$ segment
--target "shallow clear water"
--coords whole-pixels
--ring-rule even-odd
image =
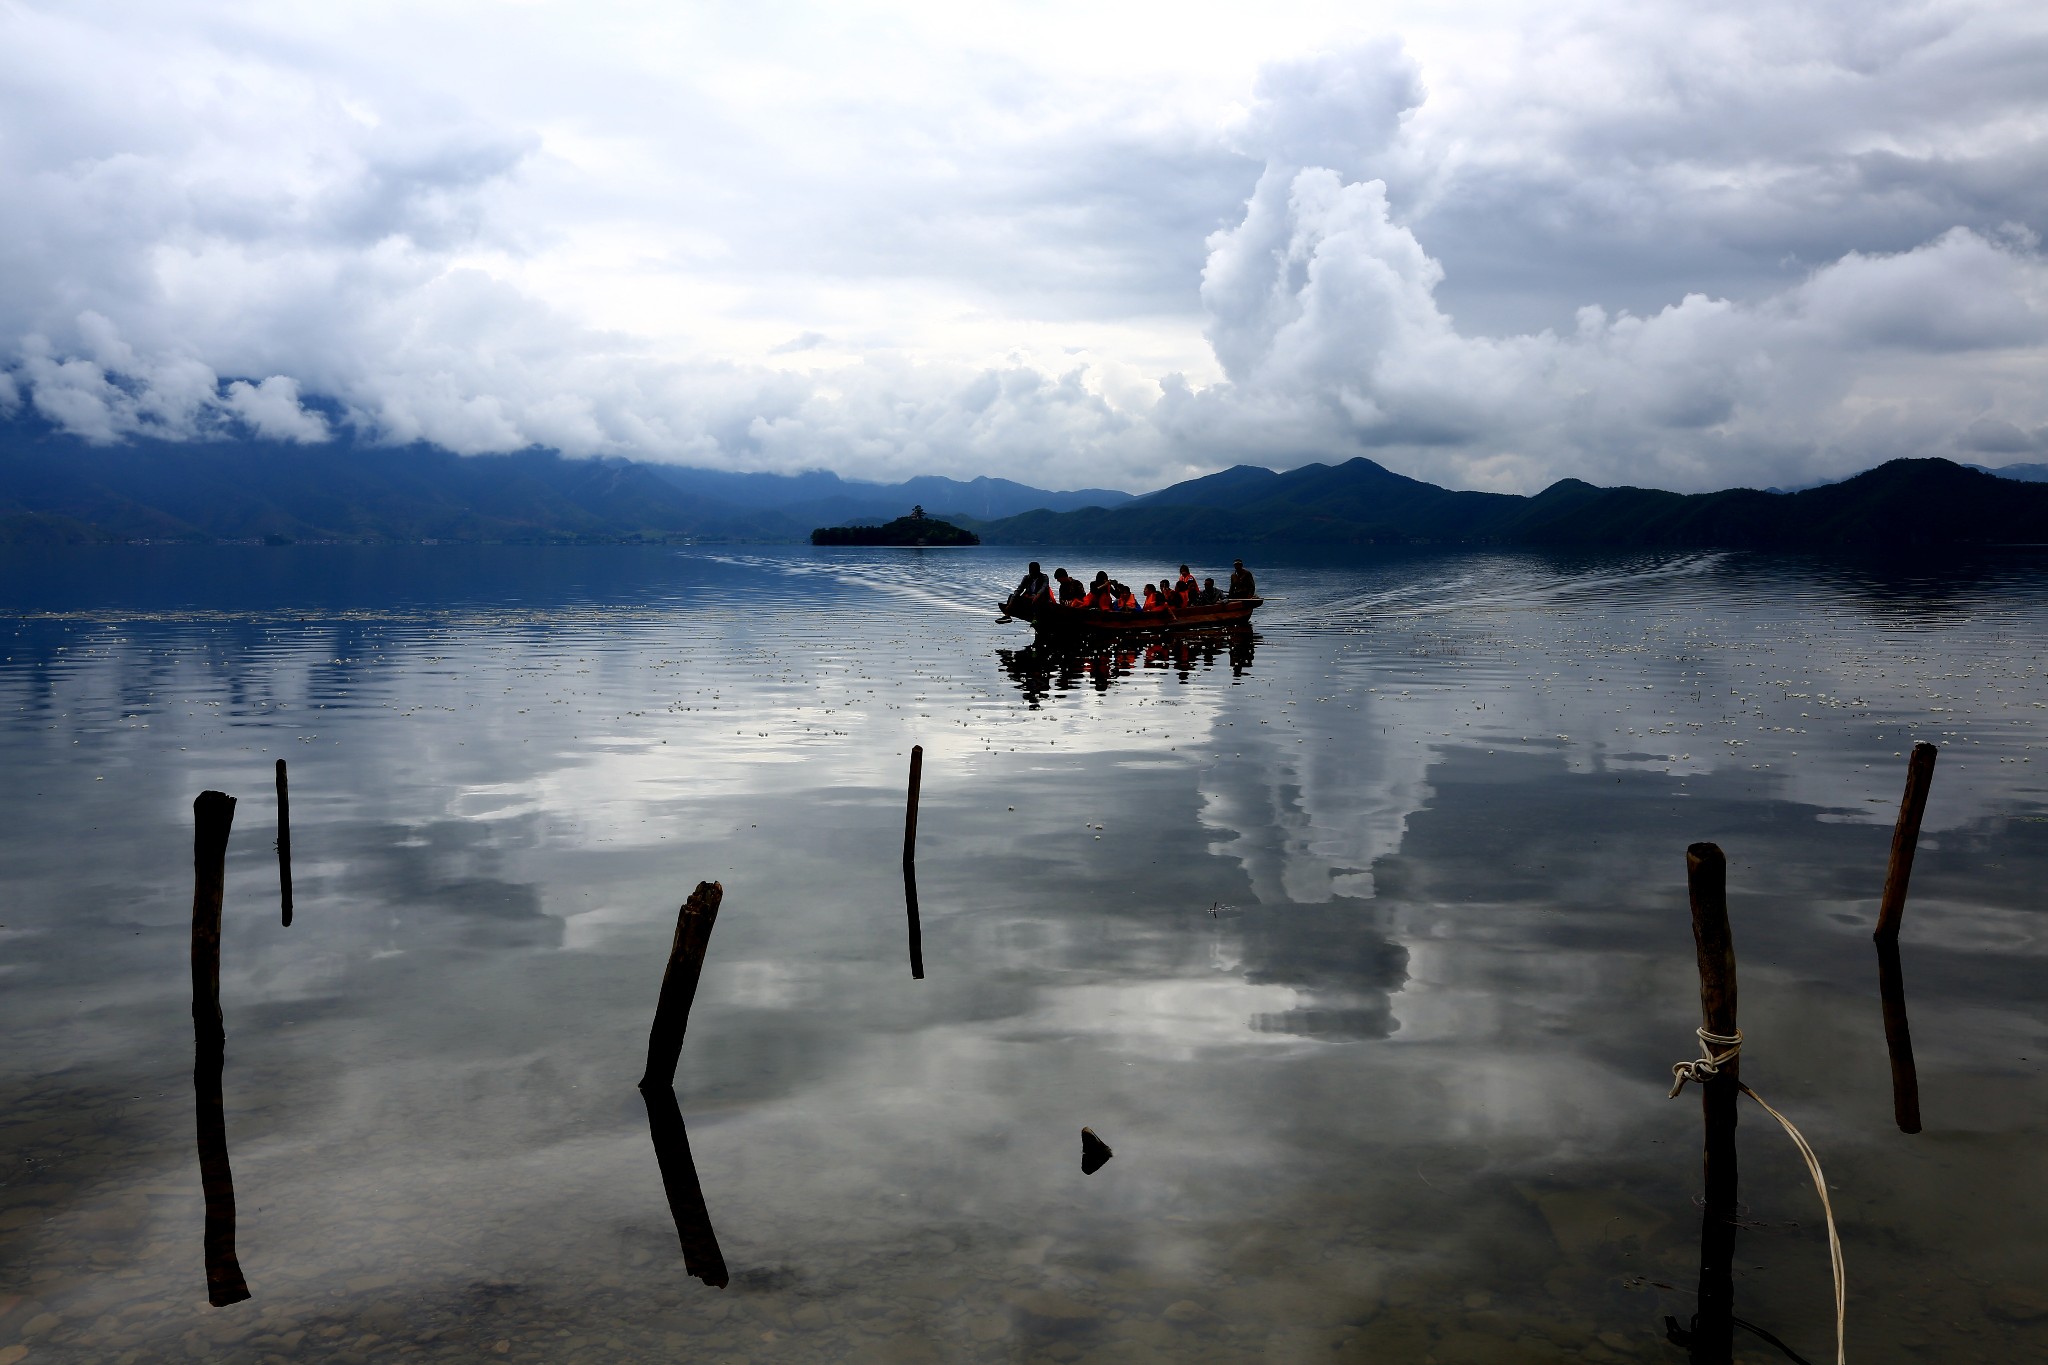
[[[409,549],[122,549],[0,561],[0,1037],[0,1362],[182,1358],[1525,1360],[1676,1359],[1698,1272],[1699,1104],[1664,1096],[1699,1019],[1683,850],[1703,838],[1727,849],[1749,1082],[1803,1128],[1825,1162],[1846,1249],[1852,1359],[2008,1361],[2048,1355],[2043,881],[2048,879],[2048,562],[2018,557],[1901,570],[1759,556],[1410,553],[1263,562],[1256,639],[1047,659],[989,606],[1021,569],[1014,552]],[[192,797],[207,787],[237,795],[222,954],[226,1121],[248,1302],[208,1307],[187,1011]],[[1827,1250],[1814,1192],[1783,1134],[1745,1104],[1735,1311],[1815,1361],[1832,1352]],[[636,1083],[678,903],[703,878],[726,888],[674,1087],[727,1288],[688,1276]],[[1898,1131],[1869,934],[1911,741],[1942,744],[1902,945],[1925,1131]],[[907,754],[925,748],[917,869],[924,980],[911,978],[900,856]],[[296,923],[279,924],[272,763],[290,761]],[[1076,551],[1067,567],[1155,578],[1173,565]],[[1079,1169],[1084,1124],[1116,1151],[1092,1176]],[[1742,1334],[1740,1359],[1784,1358]]]

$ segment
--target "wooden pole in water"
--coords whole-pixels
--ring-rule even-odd
[[[1879,942],[1897,942],[1920,829],[1938,751],[1937,745],[1922,741],[1914,744],[1909,760],[1907,782],[1895,828],[1874,938]]]
[[[205,791],[194,800],[194,882],[190,958],[195,1049],[194,1078],[197,1142],[205,1209],[203,1248],[210,1305],[225,1306],[251,1297],[235,1251],[236,1208],[225,1134],[223,1091],[225,1033],[219,1001],[219,966],[225,859],[236,799],[218,791]]]
[[[922,980],[925,976],[921,940],[921,923],[914,866],[906,862],[904,873],[908,934],[908,945],[911,970],[914,979]]]
[[[1876,943],[1880,972],[1879,981],[1884,1029],[1891,1067],[1894,1095],[1895,1120],[1902,1133],[1916,1134],[1922,1131],[1916,1069],[1905,1002],[1900,954],[1896,940],[1879,937]]]
[[[224,1026],[219,1004],[219,958],[226,850],[237,799],[217,791],[204,791],[194,800],[194,893],[191,935],[192,1016],[197,1038],[224,1038]]]
[[[904,875],[910,961],[913,979],[924,979],[920,916],[915,876],[915,850],[923,752],[920,744],[911,749],[902,865]]]
[[[707,945],[722,901],[722,883],[701,881],[680,910],[649,1039],[646,1069],[639,1083],[641,1090],[672,1085]]]
[[[1701,1083],[1705,1135],[1704,1183],[1698,1311],[1690,1341],[1692,1360],[1701,1364],[1723,1365],[1732,1358],[1733,1308],[1732,1268],[1738,1200],[1736,1137],[1739,1063],[1739,1057],[1721,1064],[1718,1073]],[[1725,856],[1713,843],[1695,843],[1687,849],[1688,886],[1700,984],[1702,1027],[1709,1033],[1731,1038],[1738,1033],[1736,960],[1727,914]],[[1722,1049],[1709,1044],[1702,1051],[1709,1056]]]
[[[906,869],[911,868],[914,863],[923,752],[921,745],[914,745],[911,751],[910,760],[903,860]]]
[[[725,1288],[729,1283],[729,1275],[709,1215],[688,1142],[687,1131],[673,1091],[663,1086],[642,1090],[659,1169],[684,1258],[686,1272],[712,1287]]]
[[[278,827],[277,846],[280,874],[282,925],[289,928],[293,921],[293,892],[291,866],[291,844],[286,760],[279,758],[275,765],[275,780],[278,808]]]

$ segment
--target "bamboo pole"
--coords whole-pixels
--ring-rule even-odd
[[[672,1085],[708,941],[722,901],[722,883],[700,882],[680,911],[649,1037],[646,1067],[638,1086],[644,1091],[652,1087],[666,1088]]]
[[[219,965],[226,854],[236,799],[218,791],[205,791],[194,800],[194,882],[190,958],[192,993],[191,1012],[195,1037],[194,1081],[197,1143],[205,1210],[203,1249],[210,1305],[221,1307],[250,1298],[235,1248],[236,1207],[225,1133],[223,1090],[225,1032],[219,1001]]]
[[[294,902],[291,863],[291,841],[286,760],[279,758],[275,765],[275,781],[278,809],[278,826],[277,847],[280,875],[282,926],[292,926]]]
[[[1879,980],[1883,1022],[1893,1081],[1895,1120],[1902,1133],[1916,1134],[1922,1131],[1916,1068],[1905,1001],[1900,955],[1897,940],[1880,937],[1876,943],[1879,965]]]
[[[1896,942],[1899,933],[1922,820],[1938,751],[1937,745],[1923,741],[1914,743],[1909,760],[1906,786],[1895,828],[1874,938],[1881,943],[1887,941]]]
[[[1725,1365],[1732,1357],[1733,1313],[1732,1269],[1738,1200],[1738,1174],[1736,1144],[1739,1057],[1722,1063],[1717,1074],[1701,1082],[1705,1136],[1703,1168],[1705,1195],[1702,1217],[1698,1313],[1689,1342],[1693,1362],[1703,1365]],[[1736,960],[1727,913],[1725,856],[1713,843],[1695,843],[1687,849],[1688,888],[1700,984],[1702,1027],[1709,1033],[1729,1037],[1738,1034]]]

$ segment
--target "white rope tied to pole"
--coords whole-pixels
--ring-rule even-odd
[[[1752,1089],[1739,1080],[1734,1083],[1740,1092],[1747,1095],[1779,1122],[1798,1149],[1808,1169],[1823,1208],[1828,1235],[1834,1286],[1837,1365],[1845,1365],[1846,1274],[1840,1241],[1823,1172],[1813,1148],[1793,1124]],[[1739,1055],[1743,1039],[1739,1030],[1731,1035],[1719,1035],[1702,1028],[1696,1030],[1704,1055],[1696,1060],[1673,1063],[1672,1070],[1675,1078],[1669,1097],[1676,1098],[1687,1081],[1703,1082],[1719,1073],[1720,1067]]]
[[[1704,1055],[1694,1061],[1683,1061],[1672,1064],[1674,1081],[1668,1097],[1676,1099],[1686,1081],[1703,1082],[1708,1078],[1717,1075],[1721,1066],[1739,1055],[1742,1043],[1742,1035],[1739,1030],[1732,1035],[1718,1035],[1702,1027],[1696,1030]]]
[[[1816,1155],[1808,1142],[1792,1123],[1747,1085],[1737,1081],[1738,1088],[1754,1100],[1779,1122],[1794,1142],[1807,1166],[1822,1204],[1826,1220],[1834,1281],[1837,1340],[1837,1365],[1846,1365],[1844,1344],[1846,1299],[1845,1271],[1841,1246],[1824,1177]]]

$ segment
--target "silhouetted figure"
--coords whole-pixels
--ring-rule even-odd
[[[1012,595],[1014,600],[1025,603],[1035,602],[1050,596],[1050,582],[1042,571],[1038,562],[1034,561],[1029,564],[1026,572],[1020,580]]]

